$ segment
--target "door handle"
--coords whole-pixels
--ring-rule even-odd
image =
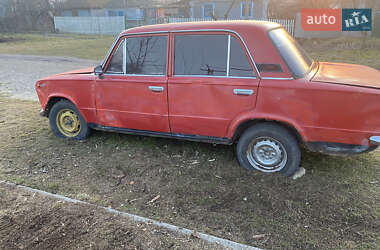
[[[244,89],[234,89],[233,92],[236,95],[246,95],[248,96],[254,94],[254,90]]]
[[[155,86],[149,86],[149,90],[151,90],[153,92],[163,92],[164,88],[165,87]]]

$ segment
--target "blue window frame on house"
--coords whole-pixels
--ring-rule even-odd
[[[205,5],[204,3],[202,7],[203,13],[203,17],[213,17],[214,15],[215,4],[213,3],[205,3]]]
[[[247,2],[243,0],[241,3],[241,16],[242,18],[246,17],[246,8]],[[249,1],[248,17],[253,17],[253,1]]]
[[[113,10],[108,10],[108,16],[117,16],[117,12]]]

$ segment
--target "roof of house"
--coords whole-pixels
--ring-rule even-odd
[[[277,23],[264,21],[239,20],[237,21],[216,21],[194,22],[187,22],[177,23],[161,24],[142,26],[137,27],[129,29],[123,32],[122,35],[127,34],[135,33],[152,32],[164,32],[177,31],[206,30],[230,30],[238,32],[240,30],[247,30],[266,31],[281,26]]]
[[[113,8],[144,8],[145,6],[154,7],[156,3],[155,2],[154,0],[65,0],[65,1],[61,3],[63,9],[90,9]]]

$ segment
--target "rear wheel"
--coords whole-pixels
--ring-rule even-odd
[[[90,127],[89,129],[86,122],[74,104],[66,100],[63,101],[60,101],[55,104],[54,105],[51,110],[49,116],[50,125],[53,132],[56,136],[64,138],[75,139],[79,140],[84,139],[88,137],[90,133]]]
[[[299,167],[301,153],[296,139],[288,130],[283,127],[273,123],[261,123],[246,130],[240,138],[237,145],[237,157],[239,162],[242,167],[252,170],[254,169],[268,173],[280,172],[286,176],[290,176],[294,174]]]

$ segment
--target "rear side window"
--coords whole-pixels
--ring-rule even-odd
[[[123,53],[124,41],[120,43],[117,49],[113,55],[110,62],[108,67],[106,73],[115,73],[119,74],[123,73]]]
[[[177,35],[175,38],[175,56],[174,75],[194,75],[217,76],[227,76],[227,55],[228,35]]]
[[[231,36],[230,47],[231,54],[230,55],[230,69],[229,74],[230,76],[241,77],[253,77],[255,76],[250,63],[244,49],[243,48],[240,43],[235,37]]]
[[[135,37],[126,39],[126,73],[129,74],[156,75],[164,75],[166,70],[167,41],[167,36],[146,36],[142,37]]]

